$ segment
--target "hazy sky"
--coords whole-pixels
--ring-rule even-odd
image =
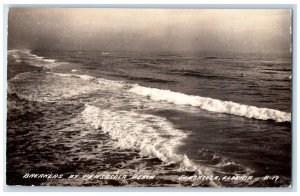
[[[291,15],[290,10],[276,9],[226,9],[228,10],[216,9],[145,9],[75,8],[13,8],[9,10],[8,49],[17,48],[42,49],[57,50],[92,50],[117,51],[209,51],[270,52],[288,52],[290,48],[291,38],[290,30],[291,22]]]

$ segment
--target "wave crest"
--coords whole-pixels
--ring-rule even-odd
[[[184,155],[177,154],[175,151],[183,139],[187,137],[187,134],[180,130],[173,128],[172,124],[162,117],[146,114],[141,114],[131,111],[115,111],[103,109],[92,105],[86,104],[85,109],[81,112],[84,121],[96,129],[97,129],[109,134],[112,138],[118,140],[118,147],[125,149],[135,149],[139,150],[142,156],[156,157],[166,163],[171,164],[175,163],[180,165],[181,169],[191,171],[196,171],[201,174],[205,173],[205,169],[198,166],[192,162]]]
[[[50,68],[56,67],[61,65],[65,63],[60,62],[56,62],[56,60],[55,59],[51,59],[36,55],[37,54],[32,54],[30,50],[25,49],[23,50],[9,50],[7,54],[13,58],[15,62],[19,63],[23,61],[33,66],[39,67]]]
[[[273,120],[279,122],[291,122],[291,113],[283,112],[278,110],[266,108],[258,108],[260,107],[246,105],[229,101],[223,101],[216,99],[205,97],[189,95],[168,90],[163,90],[154,88],[139,86],[141,85],[134,85],[129,91],[136,94],[148,97],[155,101],[165,101],[173,103],[179,105],[188,105],[198,107],[205,110],[213,112],[223,113],[235,115],[249,118],[253,118],[261,120]]]

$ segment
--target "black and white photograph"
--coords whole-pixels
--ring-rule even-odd
[[[292,184],[292,83],[293,42],[292,9],[282,8],[244,9],[168,8],[63,8],[46,7],[10,7],[8,11],[7,41],[6,144],[6,185],[13,186],[128,187],[269,187],[281,187],[290,188]]]

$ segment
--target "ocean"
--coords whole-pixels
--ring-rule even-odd
[[[291,181],[291,54],[240,54],[201,52],[190,53],[186,52],[162,53],[87,51],[66,51],[8,50],[7,128],[7,185],[75,186],[123,186],[188,187],[192,186],[209,187],[290,187]]]

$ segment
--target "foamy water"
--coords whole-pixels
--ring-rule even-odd
[[[126,149],[136,149],[140,152],[142,156],[146,156],[158,158],[168,164],[179,164],[180,169],[188,171],[197,171],[199,175],[211,175],[208,168],[205,168],[197,165],[191,161],[184,155],[177,154],[176,151],[177,146],[181,145],[182,139],[186,137],[186,134],[182,131],[173,128],[172,124],[165,119],[156,116],[124,111],[114,112],[98,108],[94,106],[86,105],[84,110],[82,113],[84,120],[95,128],[109,134],[114,139],[118,139],[118,147]]]
[[[181,105],[189,105],[201,108],[209,111],[229,114],[262,120],[274,120],[278,122],[291,122],[291,114],[289,113],[267,108],[260,108],[252,106],[236,103],[229,101],[225,101],[204,97],[187,95],[182,93],[174,92],[168,90],[164,90],[144,87],[137,85],[132,88],[128,91],[144,96],[149,97],[155,101],[165,101]]]
[[[33,106],[23,108],[19,105],[18,100],[26,100],[24,104],[38,103],[38,109],[50,118],[54,118],[50,125],[47,121],[42,122],[32,115],[31,124],[38,124],[30,129],[47,133],[54,143],[64,146],[65,153],[68,157],[68,152],[80,151],[80,147],[72,148],[72,142],[83,143],[88,146],[85,151],[77,155],[71,153],[70,160],[88,160],[95,165],[91,166],[88,162],[88,167],[97,168],[95,161],[99,162],[101,170],[112,171],[119,173],[134,172],[154,173],[161,177],[154,184],[159,186],[169,179],[169,186],[178,185],[215,186],[232,185],[237,186],[254,185],[260,181],[256,179],[244,183],[215,181],[201,182],[178,182],[178,175],[192,171],[191,175],[261,175],[263,169],[251,163],[247,163],[247,157],[266,152],[254,151],[251,155],[247,155],[247,147],[256,145],[250,140],[243,144],[243,140],[250,138],[257,141],[255,133],[264,137],[264,132],[277,130],[273,137],[278,140],[286,134],[286,127],[279,122],[291,122],[291,113],[269,108],[265,108],[213,98],[187,94],[170,90],[148,87],[127,81],[107,79],[90,74],[79,64],[71,64],[62,60],[47,58],[34,54],[27,50],[17,51],[8,51],[8,55],[14,59],[15,63],[26,62],[34,66],[46,68],[44,71],[22,73],[10,79],[8,93],[13,97],[9,104],[9,112],[25,110],[22,115],[27,115],[27,111],[33,113],[37,108]],[[105,145],[97,145],[97,140],[93,140],[90,145],[86,137],[90,138],[97,137],[98,133],[105,137],[105,142],[109,147],[106,152],[113,157],[119,157],[120,164],[102,164],[97,155],[106,156],[102,151]],[[241,142],[236,147],[238,152],[231,155],[218,150],[218,146],[226,148],[226,142]],[[75,132],[65,141],[60,143],[52,129],[59,125],[59,133],[63,135]],[[229,120],[239,123],[240,128],[232,128],[236,135],[231,137],[225,129],[231,129],[231,125],[226,124]],[[131,182],[122,181],[123,185],[144,185]],[[216,138],[207,144],[203,143],[207,137]],[[283,175],[281,183],[285,184],[288,177]],[[231,139],[221,139],[223,132]],[[70,111],[70,117],[59,110]],[[130,154],[124,157],[118,151]],[[170,85],[166,81],[154,80],[165,84]],[[52,181],[45,184],[55,184],[59,181]],[[222,122],[224,127],[217,126],[218,122]],[[63,184],[68,183],[63,180],[58,182]],[[47,163],[38,167],[47,167]],[[75,185],[84,183],[76,181]],[[247,124],[251,124],[251,128],[247,128]],[[16,127],[21,126],[20,124],[12,125]],[[82,52],[75,55],[84,55]],[[244,151],[245,157],[240,153]],[[154,81],[149,79],[149,84]],[[104,142],[99,140],[99,144]],[[82,168],[79,172],[84,172]],[[159,162],[155,162],[156,158]]]
[[[60,63],[54,63],[57,61],[54,59],[50,59],[40,56],[33,54],[32,54],[30,50],[9,50],[8,53],[9,56],[11,54],[15,61],[19,63],[20,62],[25,62],[29,64],[37,67],[52,68],[56,66],[60,66],[62,64]]]

